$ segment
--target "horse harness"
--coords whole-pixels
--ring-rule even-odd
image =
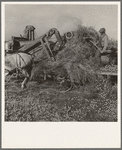
[[[22,56],[18,53],[16,53],[16,67],[17,65],[16,70],[17,77],[19,74],[18,70],[22,73],[24,73],[28,78],[29,76],[26,70],[21,68],[21,59],[23,61],[26,66],[28,65],[26,63]],[[19,57],[19,62],[17,62],[17,54]]]

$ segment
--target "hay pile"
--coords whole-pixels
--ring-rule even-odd
[[[51,62],[47,57],[44,51],[43,54],[38,63],[34,64],[31,77],[31,80],[39,79],[43,76],[44,72],[54,77],[55,78],[60,77],[64,79],[64,77],[67,81],[69,78],[71,83],[75,83],[79,85],[80,85],[86,82],[92,82],[93,79],[94,81],[94,74],[95,70],[99,68],[100,64],[99,59],[95,57],[96,48],[91,44],[83,39],[83,37],[89,37],[93,38],[94,41],[97,41],[99,38],[99,36],[97,32],[91,27],[89,27],[79,26],[77,30],[73,32],[74,36],[73,38],[67,41],[63,50],[59,52],[56,56],[56,62]]]

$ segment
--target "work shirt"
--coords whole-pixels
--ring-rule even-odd
[[[102,49],[103,50],[107,50],[108,45],[109,41],[108,36],[106,34],[102,34],[104,35],[101,35],[100,40],[100,46]]]

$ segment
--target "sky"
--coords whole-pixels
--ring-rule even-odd
[[[61,34],[68,31],[76,30],[79,24],[80,25],[86,26],[88,27],[93,26],[98,32],[100,28],[106,28],[106,32],[109,37],[114,39],[117,40],[117,35],[118,29],[117,31],[118,22],[117,17],[118,19],[118,6],[114,4],[115,5],[95,5],[77,4],[5,4],[5,40],[7,40],[11,39],[11,36],[18,36],[22,35],[26,25],[33,25],[36,29],[35,28],[36,33],[36,37],[38,37],[42,35],[52,28],[57,28]]]

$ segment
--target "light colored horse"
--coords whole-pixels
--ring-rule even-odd
[[[9,55],[5,56],[5,69],[6,71],[5,76],[6,76],[10,75],[14,73],[18,74],[18,72],[21,72],[25,77],[24,81],[22,82],[21,87],[22,89],[25,88],[28,81],[29,80],[32,68],[32,64],[33,60],[31,56],[31,55],[25,53],[19,52],[21,53],[16,53]]]

